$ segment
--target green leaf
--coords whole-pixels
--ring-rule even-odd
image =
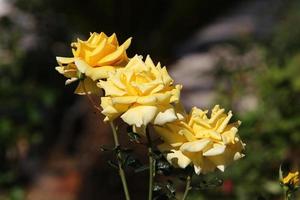
[[[136,168],[140,167],[142,165],[140,161],[131,155],[127,155],[125,158],[125,159],[124,163],[123,163],[125,167],[129,167]]]
[[[215,178],[208,180],[202,180],[200,183],[196,184],[193,185],[192,188],[198,190],[213,189],[222,185],[223,184],[223,180],[216,177]]]
[[[118,169],[118,167],[117,163],[114,162],[110,160],[106,162],[112,167],[116,169]]]
[[[153,191],[156,192],[161,191],[163,188],[159,183],[155,182],[153,186]]]
[[[156,171],[158,174],[169,175],[170,175],[172,171],[172,167],[169,163],[169,162],[162,158],[162,159],[157,160],[156,163]]]
[[[176,189],[174,186],[172,181],[170,180],[168,180],[166,186],[169,191],[171,194],[175,195]]]
[[[100,146],[100,151],[104,152],[105,151],[112,151],[113,149],[105,147],[106,146]]]
[[[144,165],[140,167],[135,169],[134,172],[137,173],[142,172],[149,169],[149,166],[148,165]]]
[[[131,142],[141,143],[140,142],[140,137],[141,139],[140,135],[134,132],[128,132],[128,136],[129,136]]]

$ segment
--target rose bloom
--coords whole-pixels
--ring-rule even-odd
[[[71,44],[72,48],[73,57],[57,57],[57,61],[59,65],[56,70],[68,78],[66,84],[71,83],[80,79],[83,80],[78,86],[74,93],[81,94],[98,92],[100,90],[96,86],[96,80],[107,78],[109,73],[115,72],[116,68],[123,67],[128,63],[128,58],[126,52],[126,50],[129,46],[131,42],[131,38],[127,39],[122,45],[119,45],[117,38],[115,34],[112,34],[109,38],[105,33],[101,32],[100,34],[96,33],[91,33],[89,39],[85,41],[79,39],[75,42]]]
[[[154,126],[155,130],[164,142],[164,143],[158,146],[159,150],[166,153],[166,159],[176,167],[184,168],[189,165],[193,165],[196,174],[211,172],[217,168],[223,172],[227,165],[233,161],[243,157],[242,151],[245,145],[240,139],[237,134],[240,121],[229,123],[232,116],[231,110],[227,115],[224,110],[217,105],[213,109],[210,117],[207,116],[208,111],[204,111],[195,107],[191,110],[190,114],[184,114],[184,118],[161,126]]]
[[[101,97],[101,106],[103,109],[102,113],[106,116],[105,121],[112,120],[120,116],[127,124],[137,128],[145,127],[149,123],[162,125],[168,122],[178,119],[172,104],[178,102],[181,88],[181,85],[173,85],[173,81],[169,75],[165,67],[161,67],[159,63],[155,66],[150,57],[148,55],[144,63],[140,56],[134,56],[124,68],[118,69],[116,73],[110,76],[106,81],[102,80],[97,85],[105,90],[105,97]]]
[[[282,179],[282,183],[285,185],[289,185],[294,187],[298,185],[299,185],[299,173],[298,171],[293,173],[291,172],[289,172],[287,176]]]

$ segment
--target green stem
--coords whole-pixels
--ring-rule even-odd
[[[184,194],[182,200],[186,200],[186,199],[191,188],[190,185],[191,185],[192,175],[188,175],[186,181],[186,185]]]
[[[288,200],[287,193],[285,189],[284,192],[284,200]]]
[[[117,152],[117,159],[119,171],[119,175],[121,179],[123,187],[124,192],[125,194],[126,200],[130,200],[130,194],[129,196],[128,188],[127,184],[124,170],[122,164],[122,157],[121,152]],[[113,122],[111,120],[110,124],[113,134],[115,146],[116,148],[120,145],[118,139],[117,132]]]
[[[117,159],[119,171],[119,175],[121,179],[123,188],[125,194],[126,200],[130,200],[130,197],[127,184],[124,170],[122,166],[122,156],[120,151],[118,151],[117,154]],[[93,100],[88,92],[87,92],[84,81],[82,79],[81,81],[83,88],[84,91],[89,101],[94,108],[101,113],[101,110],[96,104]],[[113,134],[114,141],[115,145],[115,148],[119,147],[120,144],[119,143],[116,129],[113,122],[111,120],[110,124]]]
[[[149,164],[149,187],[148,200],[152,200],[153,192],[153,179],[155,175],[155,164],[156,160],[153,157],[153,153],[152,142],[150,134],[148,128],[146,128],[146,135],[148,143],[148,148]]]

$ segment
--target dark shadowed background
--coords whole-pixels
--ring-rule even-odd
[[[75,85],[64,86],[65,79],[55,71],[56,56],[71,56],[70,43],[78,38],[87,39],[90,32],[116,33],[121,44],[129,37],[134,37],[128,52],[129,57],[139,54],[145,56],[149,53],[153,60],[167,66],[170,73],[177,83],[183,84],[182,99],[187,109],[196,106],[206,109],[217,103],[234,112],[236,117],[243,121],[239,134],[246,144],[246,157],[226,169],[225,173],[218,172],[214,175],[224,180],[224,184],[216,188],[191,192],[190,199],[231,199],[250,200],[262,198],[271,199],[281,199],[281,191],[278,181],[278,168],[282,162],[287,169],[294,170],[299,166],[300,140],[300,2],[296,0],[250,0],[246,1],[230,0],[226,1],[218,0],[154,0],[150,1],[126,0],[0,0],[0,199],[61,200],[86,199],[123,199],[121,184],[116,171],[106,163],[113,156],[109,153],[100,151],[102,145],[112,146],[112,140],[108,125],[102,122],[89,105],[87,99],[73,94]],[[133,199],[145,199],[147,194],[147,172],[135,174],[129,169],[129,187],[133,194]],[[143,161],[144,148],[138,146],[137,154]],[[123,146],[129,145],[128,137],[124,134],[121,138]],[[179,193],[183,191],[182,182],[175,182]],[[127,127],[119,127],[123,131]]]

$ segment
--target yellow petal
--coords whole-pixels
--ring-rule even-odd
[[[120,114],[119,110],[115,107],[113,106],[111,98],[107,97],[101,97],[101,106],[103,109],[101,113],[105,115],[106,117],[104,121],[114,120],[114,119],[120,115]]]
[[[170,102],[173,102],[178,103],[180,99],[180,90],[182,89],[182,85],[177,85],[176,84],[175,89],[172,90],[172,96],[170,100]]]
[[[102,80],[97,84],[101,89],[102,87],[105,91],[105,95],[108,96],[122,96],[126,94],[126,91],[120,89],[113,84],[111,84],[107,81],[102,81]]]
[[[64,67],[62,66],[58,66],[54,68],[61,74],[64,74]]]
[[[142,57],[138,55],[136,55],[132,58],[131,58],[126,66],[126,70],[127,69],[130,71],[139,72],[145,70],[146,65],[145,64],[142,60]]]
[[[217,131],[219,132],[223,132],[223,131],[226,127],[230,120],[232,116],[232,112],[230,111],[229,110],[228,116],[223,120],[222,124],[218,127]]]
[[[78,80],[78,78],[77,77],[73,77],[69,79],[68,78],[65,82],[65,85],[68,85]]]
[[[131,108],[124,113],[121,117],[126,123],[130,125],[134,125],[138,127],[141,127],[142,125],[146,126],[147,124],[153,120],[157,112],[157,107],[153,106],[138,106]]]
[[[119,45],[118,42],[117,37],[115,33],[113,33],[108,39],[109,43],[114,44],[112,45],[118,46]]]
[[[137,98],[137,103],[145,105],[146,104],[154,104],[158,101],[157,100],[154,96],[142,96]]]
[[[224,144],[233,143],[236,141],[234,140],[236,135],[238,131],[238,129],[234,127],[232,127],[231,130],[227,131],[222,134],[222,139]]]
[[[173,122],[173,121],[177,120],[177,117],[173,108],[171,108],[161,111],[160,110],[156,117],[154,121],[154,124],[158,125],[162,125],[169,122]]]
[[[120,68],[118,68],[115,75],[114,76],[111,74],[110,73],[109,79],[112,83],[113,84],[117,86],[119,88],[125,90],[126,88],[126,84],[123,82],[125,82],[124,80],[125,78],[122,73],[120,76]]]
[[[175,132],[172,132],[171,130],[164,127],[156,126],[154,126],[155,131],[157,132],[159,136],[163,139],[163,141],[172,146],[175,147],[182,145],[186,141],[185,137],[184,137],[180,135]]]
[[[72,57],[56,57],[57,62],[63,64],[69,64],[74,62],[74,58]]]
[[[88,68],[91,68],[91,66],[90,66],[85,62],[82,60],[78,58],[73,59],[75,60],[75,64],[79,72],[80,71],[81,73],[85,73]]]
[[[152,89],[150,94],[157,94],[155,93],[159,94],[161,93],[157,93],[164,89],[164,85],[163,84],[159,84],[154,88]],[[170,94],[169,94],[170,96],[172,95]]]
[[[239,152],[236,152],[234,155],[233,159],[234,161],[239,160],[239,159],[244,157],[245,155]]]
[[[162,79],[165,85],[168,85],[173,82],[173,81],[169,75],[166,69],[166,67],[163,67],[161,71]]]
[[[125,43],[120,46],[119,47],[117,50],[101,59],[97,62],[97,65],[107,65],[111,64],[121,57],[121,56],[129,46],[131,42],[131,38],[129,38]]]
[[[212,147],[214,148],[212,148],[207,151],[203,153],[203,156],[214,156],[219,155],[223,153],[225,151],[226,147],[225,145],[218,145],[216,144]]]
[[[107,44],[107,40],[105,39],[103,39],[97,46],[94,50],[88,53],[87,58],[87,62],[92,63],[96,62],[98,60],[107,54],[108,53],[103,51],[103,50]]]
[[[180,132],[180,134],[183,134],[185,136],[188,141],[194,141],[198,139],[193,135],[193,132],[192,134],[189,130],[185,129],[182,129]]]
[[[170,103],[171,93],[165,92],[167,93],[161,93],[151,94],[156,97],[157,101],[161,103],[162,104],[168,104]]]
[[[86,75],[87,76],[91,78],[91,79],[96,81],[96,80],[108,78],[110,73],[114,73],[116,70],[116,68],[111,66],[104,66],[100,67],[96,67],[96,68],[91,67],[87,68],[85,73]]]
[[[194,164],[194,170],[197,175],[200,175],[201,171],[202,170],[200,166]]]
[[[128,38],[121,46],[123,46],[125,50],[128,49],[129,45],[130,46],[132,39],[132,37]]]
[[[204,149],[211,141],[211,140],[205,138],[205,139],[198,140],[190,142],[187,142],[183,144],[180,148],[181,151],[194,152],[198,152]]]
[[[225,165],[218,165],[217,167],[220,171],[224,172],[225,168]]]
[[[157,83],[154,81],[150,82],[142,83],[139,84],[135,84],[135,88],[136,87],[140,90],[142,94],[146,94],[145,95],[149,93],[154,89],[157,87]]]
[[[161,151],[172,151],[169,153],[167,153],[166,158],[169,162],[170,163],[174,165],[175,167],[186,168],[191,162],[190,158],[189,158],[180,151],[174,149],[168,145],[166,144],[161,144],[163,145],[159,145],[158,148]]]
[[[155,68],[155,66],[152,60],[149,55],[147,55],[145,60],[145,64],[148,66],[153,67],[151,68]]]
[[[113,97],[112,100],[113,104],[131,104],[136,102],[137,98],[136,96],[124,96],[120,97]]]
[[[212,131],[209,132],[209,137],[216,140],[221,140],[222,138],[221,134],[217,132],[212,130]]]
[[[213,109],[212,113],[212,117],[210,118],[209,123],[215,123],[216,120],[223,114],[225,110],[223,109],[219,109],[219,107],[217,104]]]

